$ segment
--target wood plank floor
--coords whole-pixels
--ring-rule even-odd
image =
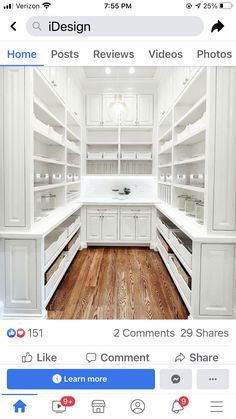
[[[188,312],[161,259],[159,254],[147,248],[91,247],[78,253],[74,261],[47,307],[49,319],[187,319]]]

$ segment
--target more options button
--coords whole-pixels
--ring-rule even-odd
[[[124,390],[147,389],[155,389],[155,369],[9,369],[7,372],[7,388],[16,390],[43,389],[57,389],[100,390],[116,389]]]

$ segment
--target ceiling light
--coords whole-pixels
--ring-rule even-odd
[[[111,68],[110,67],[106,67],[105,69],[105,73],[108,75],[111,74]]]
[[[136,73],[135,72],[135,68],[134,67],[130,67],[129,69],[129,73],[132,74]]]

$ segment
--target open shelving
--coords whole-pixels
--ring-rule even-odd
[[[185,195],[199,201],[205,202],[205,176],[206,154],[207,118],[208,118],[207,99],[207,68],[200,68],[171,107],[165,116],[159,121],[158,134],[158,196],[164,202],[170,205],[177,210],[179,203],[179,196]],[[192,174],[196,180],[193,185]]]
[[[103,175],[148,175],[152,175],[153,171],[152,163],[153,157],[153,128],[141,126],[118,126],[110,127],[105,126],[99,127],[87,127],[86,162],[87,160],[87,174],[92,175],[96,174]]]
[[[34,183],[34,222],[39,221],[52,213],[54,210],[43,211],[41,207],[42,197],[50,193],[54,196],[55,200],[54,211],[58,208],[63,207],[80,196],[81,160],[81,140],[82,130],[80,121],[70,110],[57,93],[37,69],[33,69],[33,152],[34,174],[50,176],[47,184]],[[50,180],[54,177],[58,178],[57,184]],[[68,181],[68,175],[71,179],[75,178],[75,181]]]

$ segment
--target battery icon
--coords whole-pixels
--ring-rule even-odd
[[[230,2],[224,2],[219,4],[221,10],[222,9],[229,9],[233,8],[233,4]]]

